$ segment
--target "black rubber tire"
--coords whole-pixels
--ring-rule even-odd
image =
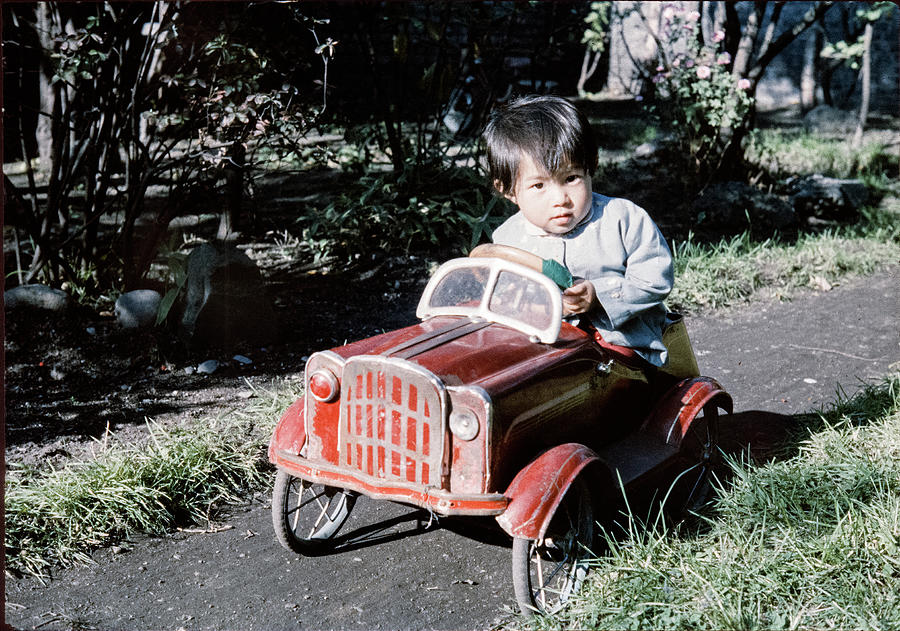
[[[299,554],[310,556],[321,553],[330,547],[330,542],[346,521],[355,503],[357,495],[353,492],[319,484],[314,484],[293,476],[282,470],[278,470],[273,490],[272,507],[272,519],[276,538],[283,547]]]
[[[526,615],[537,613],[552,614],[564,607],[579,589],[587,573],[594,536],[594,521],[591,495],[583,478],[579,477],[573,482],[556,511],[544,539],[534,540],[514,537],[512,552],[512,571],[515,596],[521,612]]]

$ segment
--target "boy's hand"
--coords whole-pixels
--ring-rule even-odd
[[[595,305],[597,300],[595,288],[592,283],[586,280],[580,280],[563,292],[563,315],[568,315],[584,313],[588,311]]]

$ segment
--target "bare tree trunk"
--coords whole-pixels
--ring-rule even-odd
[[[820,54],[823,40],[823,31],[821,26],[816,26],[812,30],[804,48],[803,68],[801,74],[800,86],[801,90],[801,108],[804,113],[814,108],[817,104],[817,91],[819,83]]]
[[[52,149],[52,118],[57,94],[50,81],[52,73],[49,67],[49,60],[43,55],[39,65],[39,93],[40,103],[37,124],[35,133],[40,164],[40,168],[46,171],[50,168]],[[37,33],[42,51],[47,55],[54,49],[54,34],[58,32],[58,27],[54,28],[53,12],[55,8],[52,2],[40,2],[36,4]],[[57,24],[60,18],[57,14],[56,18]]]
[[[595,73],[598,67],[602,55],[600,52],[592,51],[589,45],[586,45],[580,74],[577,86],[577,93],[582,97],[585,93],[584,87],[586,83]]]
[[[640,94],[644,80],[650,78],[645,68],[654,61],[657,53],[657,45],[653,33],[657,31],[663,4],[654,2],[634,2],[622,1],[613,3],[610,18],[610,26],[609,69],[604,93],[614,96],[628,96]],[[650,25],[652,31],[648,31],[646,25]]]
[[[784,31],[774,38],[771,37],[772,33],[767,32],[765,42],[760,48],[756,60],[747,76],[755,86],[759,81],[766,69],[773,59],[806,30],[821,19],[834,5],[833,1],[817,2],[806,12],[802,18],[789,29]],[[776,5],[776,11],[780,11],[780,5]],[[773,10],[773,21],[775,13]]]
[[[748,72],[754,52],[756,40],[765,9],[766,2],[757,2],[754,10],[749,14],[744,28],[741,35],[734,58],[732,69],[733,76],[738,77],[746,76]]]
[[[242,209],[243,188],[246,154],[245,148],[242,142],[234,141],[228,151],[225,167],[225,202],[219,225],[217,237],[220,240],[228,240],[230,236],[238,231]]]
[[[863,132],[867,119],[870,101],[871,85],[871,47],[873,30],[873,26],[872,22],[867,22],[865,28],[863,38],[862,76],[861,97],[861,101],[858,121],[852,142],[852,146],[856,148],[860,146]]]

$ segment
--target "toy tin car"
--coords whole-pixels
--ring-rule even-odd
[[[270,442],[269,459],[278,467],[271,506],[275,533],[282,546],[301,554],[321,554],[346,520],[358,494],[418,506],[438,515],[492,516],[512,538],[513,588],[521,610],[551,612],[563,605],[582,582],[598,519],[606,519],[623,494],[652,490],[677,509],[696,507],[708,486],[707,477],[715,455],[718,411],[731,412],[731,398],[715,380],[700,376],[682,317],[670,314],[664,336],[670,358],[663,368],[651,366],[629,349],[607,344],[595,330],[580,328],[563,319],[560,286],[527,263],[531,254],[498,245],[444,263],[428,282],[417,309],[418,324],[314,354],[306,362],[306,393],[283,413]]]

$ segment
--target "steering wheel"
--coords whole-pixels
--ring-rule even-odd
[[[538,272],[543,272],[543,259],[532,253],[512,246],[490,243],[486,243],[477,246],[469,253],[469,257],[482,258],[498,258],[523,265]]]
[[[534,254],[516,247],[491,243],[476,246],[470,253],[468,257],[489,257],[498,258],[519,264],[541,273],[550,278],[563,290],[573,285],[574,279],[566,268],[554,260],[545,260]]]

